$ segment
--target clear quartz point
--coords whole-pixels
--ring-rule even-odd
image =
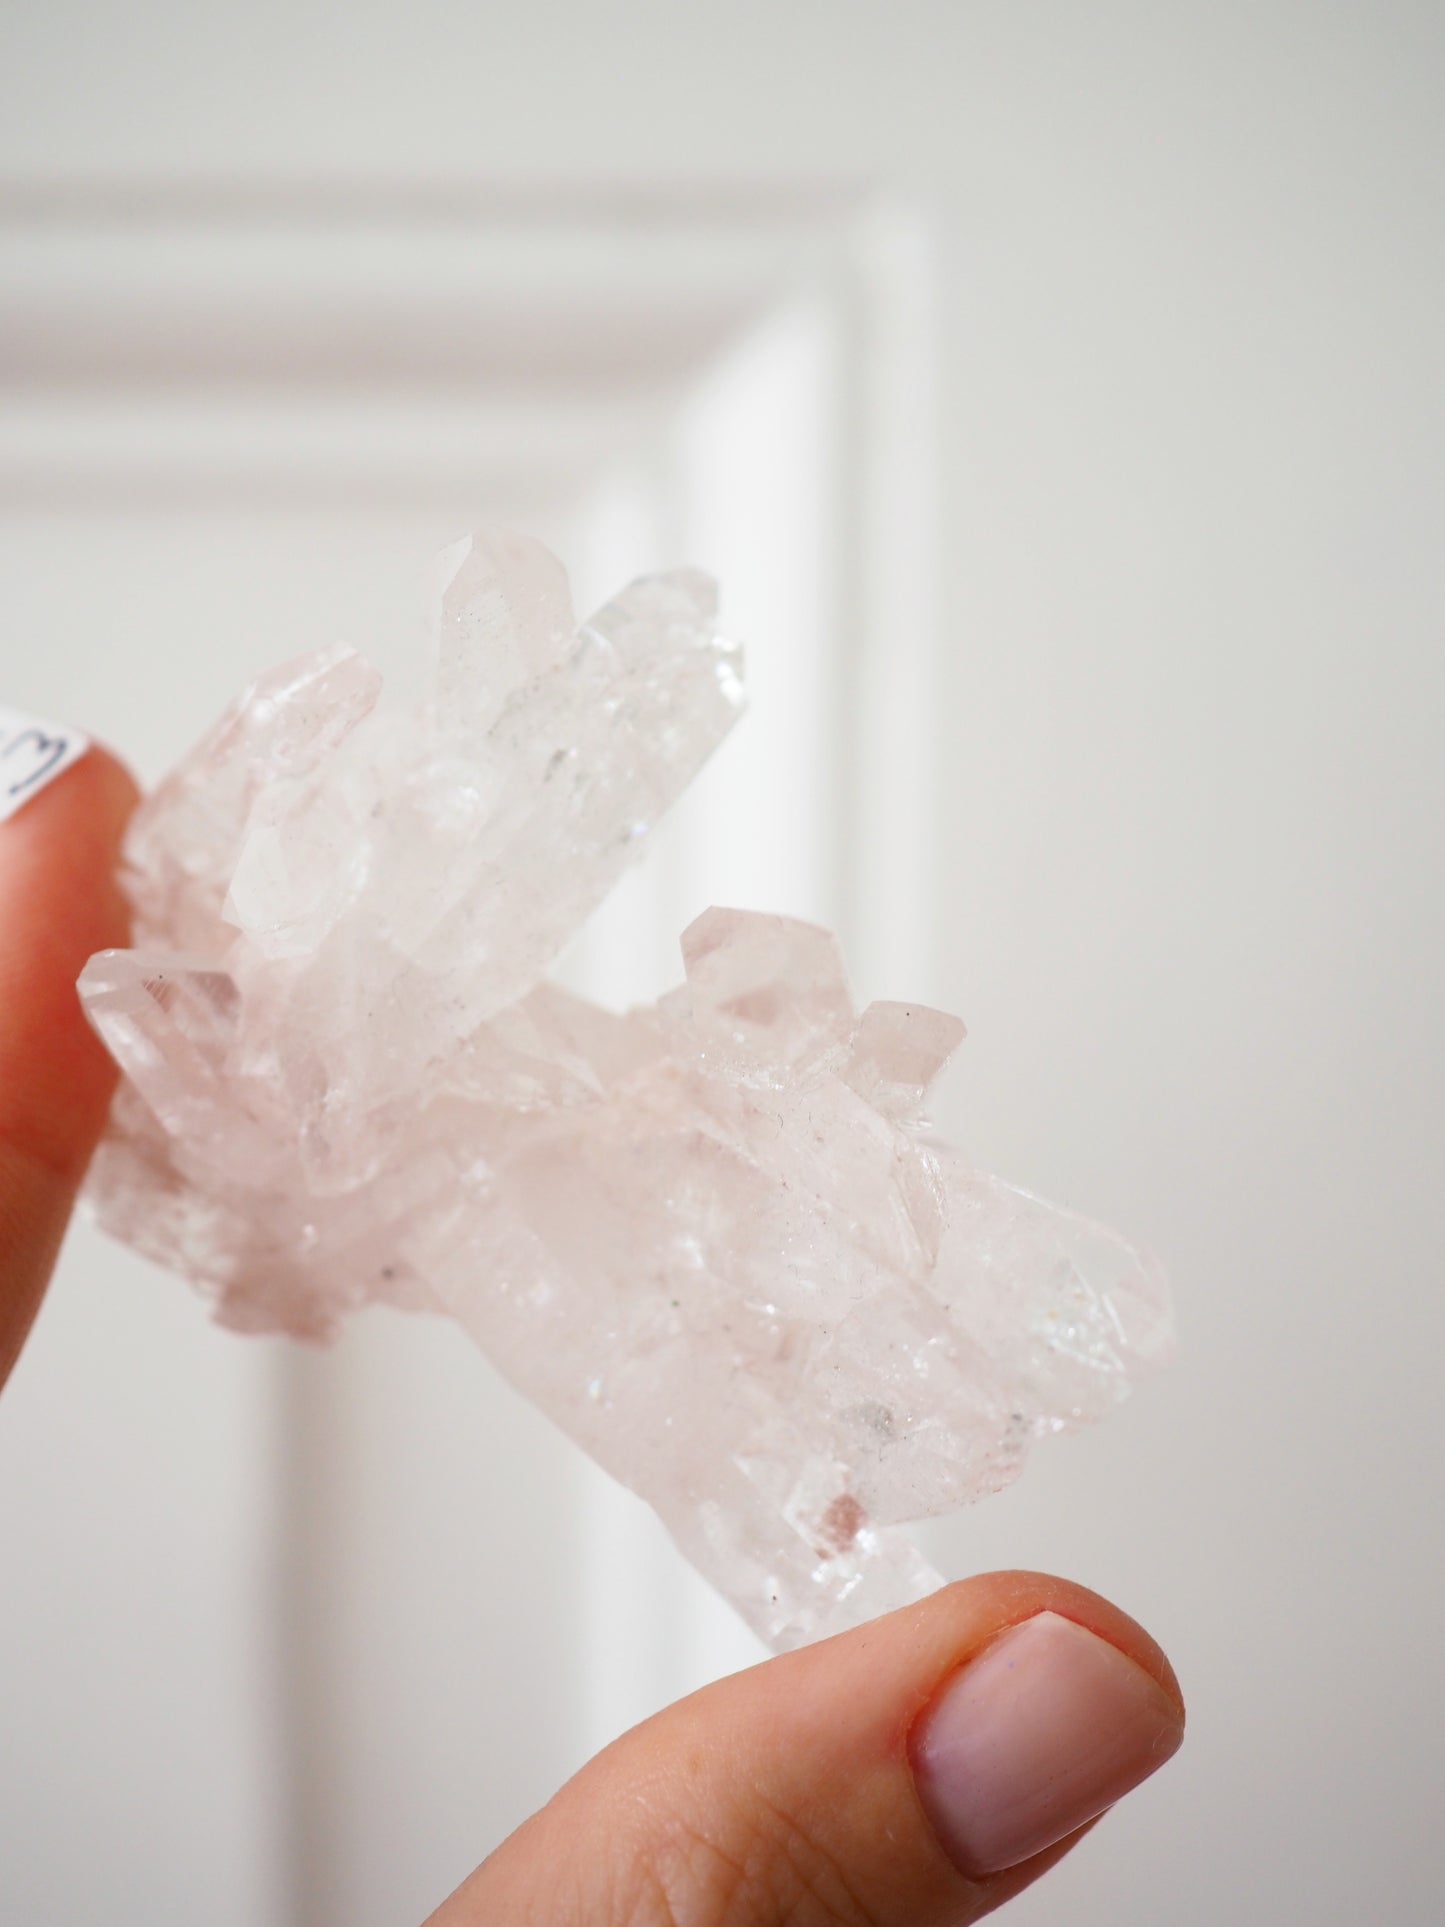
[[[922,1122],[926,1091],[964,1033],[958,1020],[916,1004],[878,1002],[855,1014],[834,937],[791,918],[714,907],[682,933],[685,983],[652,1007],[616,1014],[555,988],[546,971],[741,712],[740,657],[718,631],[714,586],[692,570],[640,580],[579,628],[561,566],[536,542],[488,532],[446,551],[432,580],[430,681],[413,709],[379,711],[377,672],[343,647],[285,665],[255,683],[136,813],[122,854],[136,948],[93,957],[79,981],[86,1013],[125,1074],[86,1191],[106,1229],[198,1283],[228,1325],[325,1339],[349,1311],[377,1301],[455,1316],[503,1371],[613,1474],[653,1503],[683,1551],[774,1648],[796,1645],[921,1596],[940,1582],[900,1527],[968,1502],[1014,1478],[1034,1437],[1100,1417],[1172,1348],[1168,1292],[1155,1262],[1110,1232],[970,1168]]]

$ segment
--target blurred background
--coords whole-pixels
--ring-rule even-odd
[[[712,900],[790,910],[840,929],[858,992],[932,1000],[970,1025],[936,1114],[982,1165],[1138,1235],[1169,1261],[1181,1306],[1182,1359],[1101,1430],[1043,1446],[1018,1488],[925,1534],[949,1574],[1012,1564],[1061,1570],[1118,1599],[1171,1651],[1192,1710],[1186,1750],[1009,1916],[1042,1925],[1439,1919],[1445,1479],[1439,1442],[1442,998],[1442,15],[1434,4],[988,4],[817,0],[212,7],[9,2],[0,23],[0,696],[105,735],[153,781],[254,670],[341,637],[403,680],[416,672],[420,578],[431,552],[481,519],[525,526],[560,549],[584,608],[650,565],[690,559],[714,571],[749,657],[753,712],[568,964],[577,981],[626,1002],[675,979],[677,931]],[[608,1485],[446,1325],[375,1312],[324,1355],[216,1331],[191,1292],[79,1227],[0,1412],[0,1917],[21,1927],[395,1927],[420,1917],[600,1743],[680,1692],[758,1655],[631,1498]]]

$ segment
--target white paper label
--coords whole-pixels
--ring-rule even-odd
[[[79,730],[47,723],[20,712],[0,707],[0,823],[5,820],[81,757],[90,746],[90,739]]]

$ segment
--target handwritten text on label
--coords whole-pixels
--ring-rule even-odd
[[[82,756],[89,747],[89,739],[78,730],[45,722],[23,713],[0,707],[0,821],[5,820]]]

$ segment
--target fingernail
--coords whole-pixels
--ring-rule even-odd
[[[0,822],[4,821],[81,757],[90,746],[89,738],[77,730],[43,722],[22,712],[0,706]]]
[[[951,1858],[967,1875],[981,1876],[1014,1866],[1066,1836],[1102,1812],[1164,1763],[1183,1740],[1183,1722],[1172,1698],[1142,1668],[1105,1640],[1056,1613],[1043,1612],[1002,1632],[947,1683],[917,1729],[913,1750],[916,1784],[929,1819]]]

